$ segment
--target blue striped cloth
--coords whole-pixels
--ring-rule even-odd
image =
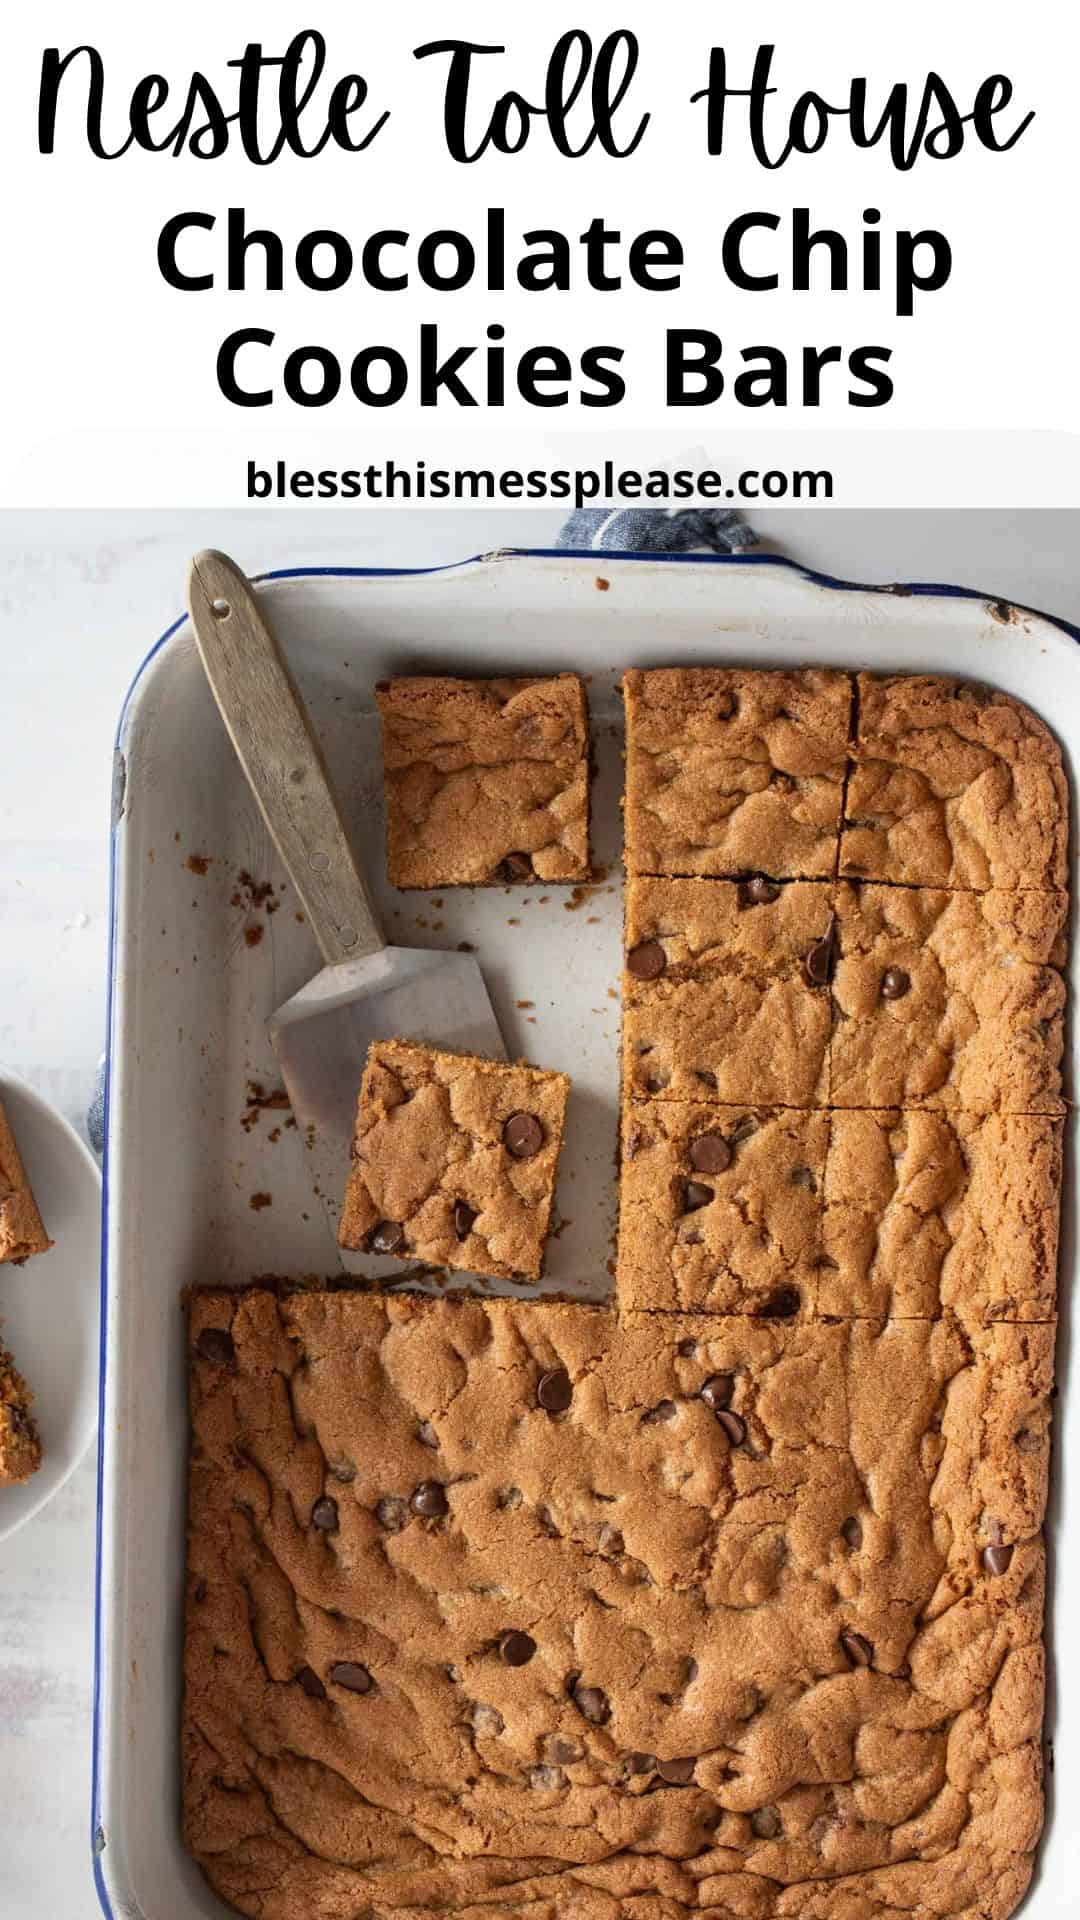
[[[732,509],[707,509],[661,510],[636,506],[616,509],[581,509],[572,513],[565,522],[556,541],[560,548],[603,551],[644,551],[661,554],[705,549],[718,553],[736,553],[758,544],[756,532]]]

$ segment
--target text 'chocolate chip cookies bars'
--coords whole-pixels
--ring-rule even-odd
[[[1041,1821],[1043,1551],[1060,1174],[1066,796],[1058,752],[1042,724],[1008,698],[943,680],[696,669],[627,675],[626,912],[619,1251],[612,1307],[332,1291],[197,1293],[190,1309],[192,1420],[184,1760],[186,1838],[218,1893],[253,1920],[363,1920],[440,1915],[499,1920],[1005,1920],[1026,1888]],[[447,1069],[395,1054],[393,1086],[370,1082],[360,1124],[389,1129],[402,1087],[419,1100],[410,1152],[432,1154],[431,1191],[407,1217],[454,1259],[485,1205],[498,1205],[510,1273],[538,1271],[501,1160],[509,1120],[533,1111],[546,1144],[562,1127],[558,1087],[479,1085],[476,1115],[438,1094]],[[352,1185],[364,1223],[393,1210],[393,1167],[379,1154],[380,1190]],[[478,868],[528,847],[521,825],[507,817]],[[481,1156],[485,1175],[463,1198],[455,1170]],[[551,1177],[534,1176],[546,1220]]]

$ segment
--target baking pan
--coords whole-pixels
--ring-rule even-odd
[[[354,834],[363,846],[390,934],[408,944],[476,944],[509,1048],[574,1077],[546,1286],[595,1299],[611,1288],[620,940],[621,671],[627,666],[705,662],[951,672],[993,683],[1033,705],[1063,741],[1073,792],[1080,755],[1080,635],[1048,618],[949,587],[853,588],[761,556],[690,559],[514,552],[420,574],[323,570],[269,575],[265,584],[275,626],[315,719]],[[328,1274],[338,1265],[330,1225],[310,1187],[302,1144],[286,1113],[257,1103],[276,1084],[265,1019],[312,971],[315,950],[225,737],[185,620],[148,654],[125,704],[116,747],[103,1261],[100,1503],[92,1830],[95,1878],[104,1912],[123,1920],[208,1920],[226,1913],[180,1845],[178,1758],[186,1429],[182,1288],[193,1282],[239,1283],[257,1274]],[[570,669],[588,674],[596,759],[594,855],[599,871],[591,887],[394,894],[383,878],[380,756],[373,683],[399,672],[544,673]],[[1068,1392],[1070,1299],[1075,1271],[1076,1138],[1067,1133],[1058,1411],[1052,1496],[1047,1828],[1024,1911],[1029,1920],[1073,1920],[1080,1871],[1080,1642],[1068,1623],[1080,1617],[1080,1490],[1067,1462],[1080,1446],[1080,1409]],[[1067,1088],[1076,1087],[1076,1020],[1070,1022]]]

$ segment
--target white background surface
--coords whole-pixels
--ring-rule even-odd
[[[186,560],[202,544],[224,545],[249,569],[303,564],[428,565],[503,545],[552,545],[559,522],[555,514],[432,513],[29,514],[0,514],[0,637],[5,719],[0,788],[0,1060],[32,1081],[74,1119],[82,1119],[103,1037],[107,897],[106,840],[112,738],[123,694],[145,652],[181,609]],[[49,1509],[0,1551],[0,1920],[89,1920],[98,1911],[89,1873],[89,1760],[95,1467],[89,1459]],[[1076,518],[1068,515],[773,513],[756,518],[773,545],[810,565],[852,580],[917,579],[961,584],[1030,604],[1080,623],[1080,543]]]

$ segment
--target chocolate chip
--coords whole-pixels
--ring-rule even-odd
[[[389,1532],[394,1533],[401,1531],[407,1524],[408,1516],[405,1500],[392,1496],[381,1498],[376,1506],[375,1513],[379,1525]]]
[[[677,1410],[675,1402],[668,1400],[662,1400],[642,1416],[642,1424],[654,1424],[667,1423],[676,1417]]]
[[[325,1688],[320,1678],[310,1666],[302,1666],[294,1677],[303,1690],[310,1698],[318,1700],[325,1700],[327,1696]]]
[[[718,1086],[718,1078],[714,1071],[695,1068],[693,1070],[695,1077],[711,1090],[716,1091]]]
[[[735,1412],[725,1409],[721,1409],[716,1412],[717,1420],[723,1429],[733,1447],[743,1444],[747,1436],[747,1427],[745,1421]]]
[[[348,1661],[342,1661],[330,1666],[328,1677],[331,1682],[351,1692],[362,1695],[368,1693],[374,1685],[370,1671],[362,1664]]]
[[[885,1000],[897,1000],[903,997],[910,991],[911,983],[909,974],[903,969],[896,967],[890,967],[883,974],[880,985],[880,997]]]
[[[631,1775],[641,1775],[655,1771],[657,1763],[654,1755],[642,1752],[632,1752],[626,1756],[625,1764],[627,1772]]]
[[[569,1765],[580,1761],[583,1756],[583,1748],[577,1743],[553,1736],[546,1744],[545,1750],[547,1759],[558,1765]]]
[[[559,1791],[567,1785],[566,1777],[560,1767],[545,1765],[536,1765],[530,1768],[527,1775],[530,1787],[539,1791]]]
[[[610,1711],[606,1695],[601,1689],[594,1687],[583,1687],[575,1685],[573,1692],[573,1698],[580,1712],[590,1723],[599,1726],[607,1721]]]
[[[507,854],[497,870],[497,877],[510,884],[519,883],[532,879],[534,872],[532,862],[528,854],[520,851],[514,851]]]
[[[517,1159],[524,1159],[534,1156],[542,1147],[544,1140],[544,1129],[535,1115],[519,1111],[509,1117],[503,1129],[503,1139],[508,1152]]]
[[[453,1226],[456,1237],[459,1242],[463,1242],[469,1235],[477,1217],[477,1212],[461,1199],[456,1199],[453,1206]]]
[[[776,1838],[782,1831],[782,1822],[779,1814],[774,1807],[766,1806],[754,1810],[750,1815],[751,1829],[758,1838],[767,1839]]]
[[[598,1540],[599,1551],[606,1556],[617,1557],[623,1553],[625,1544],[623,1535],[618,1529],[608,1524],[603,1524],[600,1529]]]
[[[818,988],[828,986],[832,980],[835,967],[837,944],[837,924],[835,914],[830,920],[826,933],[808,951],[803,962],[804,977],[811,987]]]
[[[425,1518],[439,1518],[447,1514],[449,1507],[443,1486],[436,1481],[429,1480],[419,1483],[411,1495],[410,1504],[414,1512]]]
[[[994,1577],[1002,1576],[1008,1571],[1013,1555],[1014,1549],[1012,1545],[1004,1544],[995,1544],[984,1548],[982,1555],[982,1562],[987,1572]]]
[[[573,1388],[568,1372],[561,1367],[544,1371],[537,1384],[537,1401],[540,1407],[552,1414],[564,1412],[570,1407],[573,1395]]]
[[[780,896],[780,887],[776,882],[763,875],[754,875],[744,882],[740,890],[741,903],[748,906],[774,903]]]
[[[851,1549],[856,1551],[861,1548],[863,1537],[861,1523],[857,1517],[853,1516],[846,1519],[843,1523],[840,1530],[843,1538]]]
[[[526,1632],[515,1630],[509,1630],[501,1635],[498,1644],[499,1655],[504,1664],[510,1667],[521,1667],[528,1663],[536,1652],[536,1643]]]
[[[708,1377],[700,1389],[700,1396],[707,1406],[715,1413],[729,1406],[734,1390],[734,1376],[726,1373],[717,1373]]]
[[[471,1706],[469,1718],[475,1732],[491,1737],[498,1737],[504,1731],[505,1723],[502,1716],[497,1709],[485,1703],[476,1702]]]
[[[658,978],[666,968],[667,958],[664,948],[658,940],[647,940],[638,944],[628,953],[626,963],[628,972],[634,977],[643,980],[652,980]]]
[[[337,1502],[331,1496],[323,1496],[316,1501],[311,1511],[311,1525],[317,1529],[328,1532],[337,1530],[339,1523],[339,1512]]]
[[[657,1771],[661,1779],[671,1785],[686,1785],[692,1780],[696,1762],[696,1757],[689,1756],[657,1761]]]
[[[697,1181],[683,1181],[681,1185],[681,1205],[683,1214],[690,1214],[708,1205],[713,1199],[713,1189]]]
[[[369,1251],[379,1254],[390,1255],[400,1250],[404,1243],[405,1236],[403,1227],[400,1223],[386,1220],[379,1222],[371,1231],[368,1242]]]
[[[787,1319],[793,1317],[798,1313],[801,1303],[801,1296],[795,1288],[788,1287],[778,1289],[769,1295],[758,1310],[760,1317],[770,1319]]]
[[[841,1648],[854,1668],[868,1668],[872,1666],[874,1649],[870,1641],[860,1634],[851,1630],[843,1630],[839,1637]]]
[[[691,1143],[689,1154],[690,1162],[695,1171],[713,1175],[721,1174],[730,1166],[732,1159],[732,1150],[727,1140],[720,1133],[710,1132],[700,1136]]]
[[[196,1350],[200,1357],[213,1365],[226,1366],[232,1363],[235,1358],[235,1348],[231,1334],[226,1330],[208,1326],[201,1331],[196,1342]]]

